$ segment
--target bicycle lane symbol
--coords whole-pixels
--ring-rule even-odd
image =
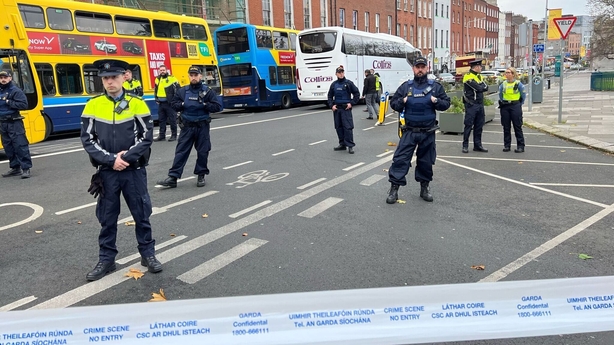
[[[12,203],[8,203],[0,204],[0,208],[8,206],[24,206],[30,208],[34,211],[32,215],[25,219],[11,224],[5,225],[0,225],[0,231],[1,231],[22,225],[32,221],[38,218],[42,215],[44,211],[43,207],[36,204],[24,202],[14,202]]]
[[[250,172],[239,176],[237,181],[229,183],[226,183],[226,185],[230,185],[241,184],[235,188],[243,188],[252,184],[259,182],[272,182],[287,177],[290,173],[282,173],[272,174],[267,170],[258,170],[256,171]]]

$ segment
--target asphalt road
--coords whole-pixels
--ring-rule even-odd
[[[614,166],[612,157],[525,128],[526,153],[502,152],[502,133],[498,119],[486,125],[482,142],[491,152],[461,154],[461,135],[437,135],[438,158],[432,185],[433,204],[419,199],[419,188],[410,169],[407,187],[401,187],[399,197],[407,203],[385,204],[388,187],[387,174],[394,148],[387,142],[397,142],[395,116],[388,117],[389,126],[374,127],[359,105],[354,112],[356,155],[331,150],[337,143],[331,112],[321,107],[305,107],[254,113],[228,112],[216,116],[212,123],[212,143],[206,187],[196,188],[193,153],[177,189],[157,188],[154,182],[165,177],[174,157],[174,143],[154,142],[148,173],[149,189],[154,209],[151,220],[159,258],[165,263],[161,274],[147,274],[139,281],[108,278],[98,289],[89,289],[84,275],[97,263],[99,225],[95,217],[94,199],[86,192],[93,170],[77,136],[32,145],[34,164],[31,179],[0,178],[0,308],[12,304],[11,310],[55,308],[145,302],[162,287],[170,300],[312,291],[515,280],[530,280],[611,275],[614,260],[611,255],[614,218],[609,212],[593,217],[614,203],[612,194]],[[121,277],[129,267],[139,267],[133,227],[124,224],[131,217],[124,203],[120,217],[118,270],[114,277]],[[611,332],[562,336],[501,340],[496,344],[611,344]],[[503,272],[502,268],[540,247],[547,249],[544,254]],[[573,231],[590,218],[589,225],[567,240],[548,242],[556,236]],[[5,157],[0,156],[0,171],[9,170]],[[579,252],[593,256],[591,260],[578,259]],[[484,271],[472,270],[472,265],[485,265]]]

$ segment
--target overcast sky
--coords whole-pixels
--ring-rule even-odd
[[[543,19],[545,15],[546,4],[546,0],[497,0],[497,4],[502,12],[512,11],[515,14],[521,14],[527,17],[528,19],[539,20]],[[563,10],[563,14],[584,15],[590,14],[587,5],[587,0],[548,0],[548,8],[555,9],[560,8]]]

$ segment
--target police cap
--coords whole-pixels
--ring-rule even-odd
[[[483,59],[475,59],[477,60],[470,61],[469,64],[471,66],[482,65]]]
[[[188,70],[188,74],[202,74],[202,73],[201,69],[197,66],[191,66]]]
[[[414,61],[414,66],[421,65],[419,64],[426,65],[427,65],[427,59],[423,57],[419,56],[421,57],[417,57]]]
[[[336,68],[336,73],[344,72],[344,68],[341,64],[340,66]]]
[[[97,75],[101,77],[110,76],[114,76],[123,74],[129,67],[128,63],[120,60],[108,59],[104,59],[102,60],[98,60],[93,63],[95,67],[99,70]]]
[[[10,71],[6,70],[2,70],[1,72],[0,70],[0,77],[10,77],[12,76]]]

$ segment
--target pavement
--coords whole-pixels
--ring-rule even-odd
[[[560,123],[558,119],[559,107],[559,90],[558,77],[551,80],[551,88],[543,90],[543,103],[533,103],[531,111],[528,111],[528,101],[524,104],[523,111],[524,125],[585,146],[614,155],[614,92],[608,91],[590,91],[590,84],[591,72],[581,71],[564,75],[562,105],[562,115]]]

